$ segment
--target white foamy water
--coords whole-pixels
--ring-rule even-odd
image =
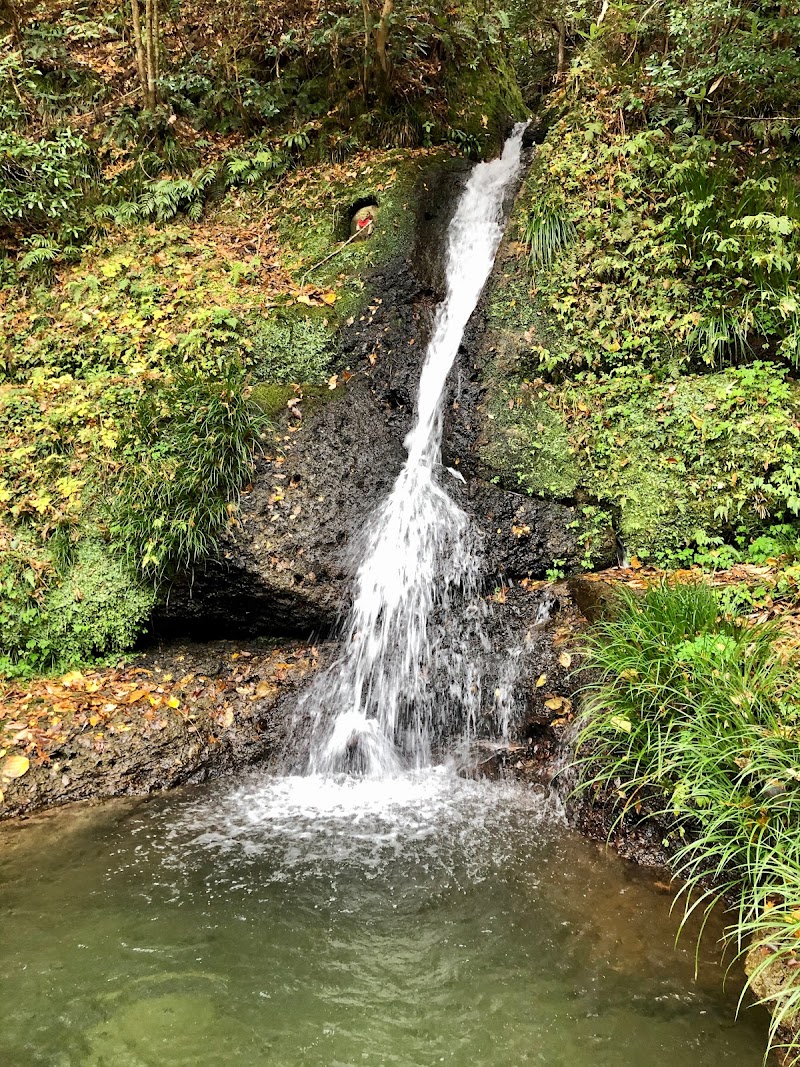
[[[215,855],[215,885],[247,884],[246,870],[254,864],[274,882],[301,882],[305,879],[321,877],[336,880],[344,870],[357,871],[366,879],[385,878],[423,866],[427,871],[460,869],[463,882],[481,881],[504,857],[530,843],[532,827],[554,829],[561,821],[551,799],[542,792],[499,781],[461,779],[448,767],[438,766],[380,778],[342,774],[271,776],[255,773],[245,777],[235,789],[219,789],[181,807],[168,828],[165,867],[181,870],[203,861],[202,856]]]
[[[439,306],[421,374],[415,422],[405,441],[408,456],[390,495],[368,522],[361,543],[353,607],[343,630],[343,650],[336,662],[312,685],[302,705],[314,722],[308,770],[313,774],[349,772],[378,777],[428,765],[433,747],[456,732],[468,740],[474,733],[485,701],[482,662],[489,645],[483,630],[484,606],[479,596],[479,547],[469,518],[440,485],[443,393],[466,327],[490,273],[503,234],[505,198],[520,173],[523,124],[517,126],[499,159],[475,165],[448,231],[445,298]],[[507,678],[492,686],[493,703],[508,720]]]

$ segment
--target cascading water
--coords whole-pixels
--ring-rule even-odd
[[[458,716],[468,739],[474,732],[483,694],[479,652],[488,645],[483,630],[484,606],[478,594],[479,562],[477,539],[467,516],[436,480],[441,472],[442,403],[446,382],[467,325],[492,268],[504,229],[503,202],[520,171],[523,124],[518,124],[498,160],[475,165],[448,230],[446,295],[438,308],[421,374],[415,422],[405,441],[408,456],[390,495],[371,518],[361,540],[354,603],[344,629],[340,658],[312,685],[301,706],[314,717],[308,772],[326,774],[349,771],[376,777],[429,764],[432,748]],[[503,693],[495,693],[495,705],[506,705]]]

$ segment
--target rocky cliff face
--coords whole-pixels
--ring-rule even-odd
[[[172,587],[155,620],[155,632],[223,636],[262,633],[293,635],[330,631],[347,604],[353,565],[347,548],[371,511],[388,492],[406,457],[402,442],[411,424],[419,373],[442,283],[445,233],[470,166],[460,160],[437,161],[422,175],[416,191],[416,215],[412,241],[387,264],[365,280],[369,298],[362,314],[344,328],[339,341],[338,373],[328,389],[309,391],[298,387],[275,423],[274,437],[259,460],[253,483],[243,495],[237,521],[226,536],[218,559]],[[451,382],[447,404],[445,451],[442,477],[449,491],[472,514],[484,537],[486,586],[544,575],[557,559],[567,568],[576,564],[579,552],[569,525],[575,516],[569,504],[538,500],[499,488],[483,479],[476,444],[486,425],[481,413],[484,370],[493,357],[485,300],[471,322]]]

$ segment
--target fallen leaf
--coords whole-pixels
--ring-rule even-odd
[[[180,702],[177,697],[171,696],[167,701],[167,706],[173,709],[176,709],[180,707]]]
[[[562,697],[555,696],[544,701],[544,706],[551,710],[558,710],[563,707],[564,701]]]
[[[546,683],[547,679],[547,675],[543,673],[537,678],[535,685],[536,688],[541,688]]]
[[[329,378],[327,382],[329,390],[336,390],[338,383],[338,375],[334,374]]]
[[[572,658],[570,654],[566,652],[562,652],[559,657],[559,662],[562,667],[567,668],[571,667]]]
[[[2,768],[2,776],[11,779],[17,779],[23,776],[28,770],[30,766],[30,762],[28,758],[24,756],[10,756],[6,758]]]

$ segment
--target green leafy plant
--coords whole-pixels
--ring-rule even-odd
[[[522,238],[527,247],[531,266],[536,269],[546,269],[550,267],[561,252],[574,241],[576,234],[574,225],[565,212],[563,206],[544,203],[532,206],[523,225]]]

